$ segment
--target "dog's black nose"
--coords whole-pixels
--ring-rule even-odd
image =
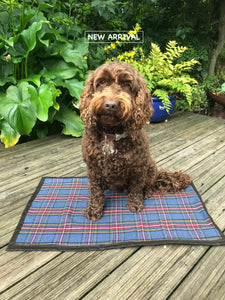
[[[111,100],[107,100],[104,104],[105,109],[108,110],[112,111],[116,110],[118,105],[115,101]]]

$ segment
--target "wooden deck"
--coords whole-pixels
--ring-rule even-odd
[[[129,248],[103,251],[77,252],[6,252],[6,248],[24,209],[31,195],[34,191],[42,176],[86,176],[86,169],[82,161],[81,150],[81,139],[62,136],[53,136],[47,138],[19,145],[9,149],[0,148],[0,199],[1,203],[0,216],[0,299],[70,299],[105,299],[109,300],[140,299],[186,299],[220,299],[225,299],[225,246],[212,247],[204,246],[166,246]],[[149,134],[152,157],[157,161],[158,166],[172,171],[182,169],[191,175],[195,184],[205,203],[210,214],[221,230],[225,230],[225,120],[189,113],[173,115],[168,122],[159,124],[151,124],[146,127]]]

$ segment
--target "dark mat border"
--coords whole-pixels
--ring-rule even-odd
[[[219,228],[214,222],[212,218],[208,212],[206,207],[193,182],[191,184],[202,203],[204,208],[208,215],[210,220],[218,231],[221,237],[221,240],[189,240],[185,239],[173,240],[165,240],[138,242],[137,241],[131,242],[124,242],[109,244],[89,245],[75,246],[51,245],[53,244],[45,245],[31,245],[17,244],[15,243],[18,235],[24,222],[26,215],[30,208],[33,201],[37,195],[41,188],[43,184],[45,179],[68,178],[74,178],[72,177],[42,177],[35,191],[31,197],[24,210],[17,226],[6,250],[9,251],[58,251],[62,252],[67,251],[88,251],[114,249],[118,248],[133,247],[148,246],[171,245],[187,245],[210,246],[218,246],[225,245],[225,236]]]

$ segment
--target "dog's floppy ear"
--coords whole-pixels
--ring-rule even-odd
[[[152,102],[149,90],[147,88],[146,83],[143,77],[138,72],[136,76],[137,84],[137,92],[136,97],[134,97],[133,105],[132,122],[135,128],[141,128],[147,123],[150,121],[150,118],[154,111],[152,107],[151,102]]]
[[[94,92],[94,87],[93,85],[95,76],[95,72],[91,72],[93,73],[90,73],[88,78],[86,81],[83,93],[82,93],[79,101],[79,105],[80,115],[83,122],[86,128],[90,128],[95,122],[92,115],[89,111],[89,107],[92,96]]]

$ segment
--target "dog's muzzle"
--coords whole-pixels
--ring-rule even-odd
[[[132,110],[132,104],[130,95],[125,92],[119,92],[118,94],[114,94],[110,88],[107,88],[100,92],[95,93],[90,105],[90,109],[95,117],[101,121],[104,125],[116,126],[124,123],[130,118]]]

